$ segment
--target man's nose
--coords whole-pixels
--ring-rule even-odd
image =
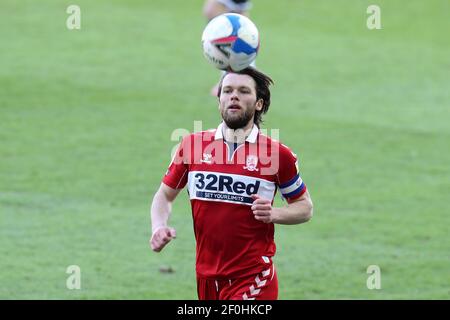
[[[231,100],[239,100],[238,93],[238,91],[237,90],[233,90],[231,94]]]

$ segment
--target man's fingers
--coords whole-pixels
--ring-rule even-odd
[[[270,223],[271,221],[271,216],[272,204],[270,200],[261,198],[256,194],[254,194],[253,196],[252,194],[253,203],[251,209],[253,211],[254,217],[255,219],[264,223]]]
[[[159,237],[155,240],[157,240],[157,242],[165,244],[169,242],[171,239],[172,241],[172,237],[165,235],[160,237]]]
[[[256,216],[270,216],[270,211],[262,210],[256,210],[252,212],[254,213],[253,214]]]
[[[154,232],[152,238],[158,239],[162,239],[163,237],[174,238],[176,237],[176,232],[174,228],[166,227],[161,227]]]
[[[253,211],[256,210],[271,210],[271,208],[272,208],[270,204],[253,204],[251,208]]]
[[[261,222],[268,223],[272,222],[271,221],[270,216],[256,216],[255,214],[255,219]]]
[[[175,229],[167,227],[163,227],[161,228],[156,230],[156,231],[152,236],[150,243],[151,249],[156,252],[160,252],[165,246],[166,244],[176,237],[176,233]]]
[[[160,241],[155,240],[157,239],[152,239],[150,243],[151,249],[156,252],[160,252],[164,246],[164,245],[161,244]]]
[[[151,243],[151,249],[156,252],[160,252],[162,250],[162,246],[161,248],[160,246],[153,243]]]
[[[160,252],[165,246],[169,241],[170,243],[171,238],[169,238],[165,237],[161,239],[155,239],[151,241],[151,246],[152,250],[156,252]]]
[[[271,200],[260,198],[256,198],[258,199],[254,199],[253,204],[271,204]]]
[[[175,238],[176,238],[176,233],[175,229],[171,228],[169,228],[165,229],[165,231],[164,236],[170,238],[170,239]]]
[[[162,237],[164,239],[171,238],[171,234],[169,229],[166,229]]]

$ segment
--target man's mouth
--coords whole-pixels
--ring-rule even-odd
[[[227,108],[230,110],[240,110],[241,108],[239,105],[235,104],[231,105]]]

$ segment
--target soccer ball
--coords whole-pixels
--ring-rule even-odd
[[[233,13],[227,13],[218,16],[211,20],[204,29],[202,36],[203,53],[207,60],[215,67],[222,70],[232,69],[234,71],[239,71],[249,66],[256,58],[259,48],[259,31],[253,22],[248,18],[242,15]]]

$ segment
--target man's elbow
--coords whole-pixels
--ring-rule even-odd
[[[304,212],[304,217],[303,215],[304,221],[302,222],[307,222],[312,219],[313,215],[313,205],[312,201],[308,201]]]

